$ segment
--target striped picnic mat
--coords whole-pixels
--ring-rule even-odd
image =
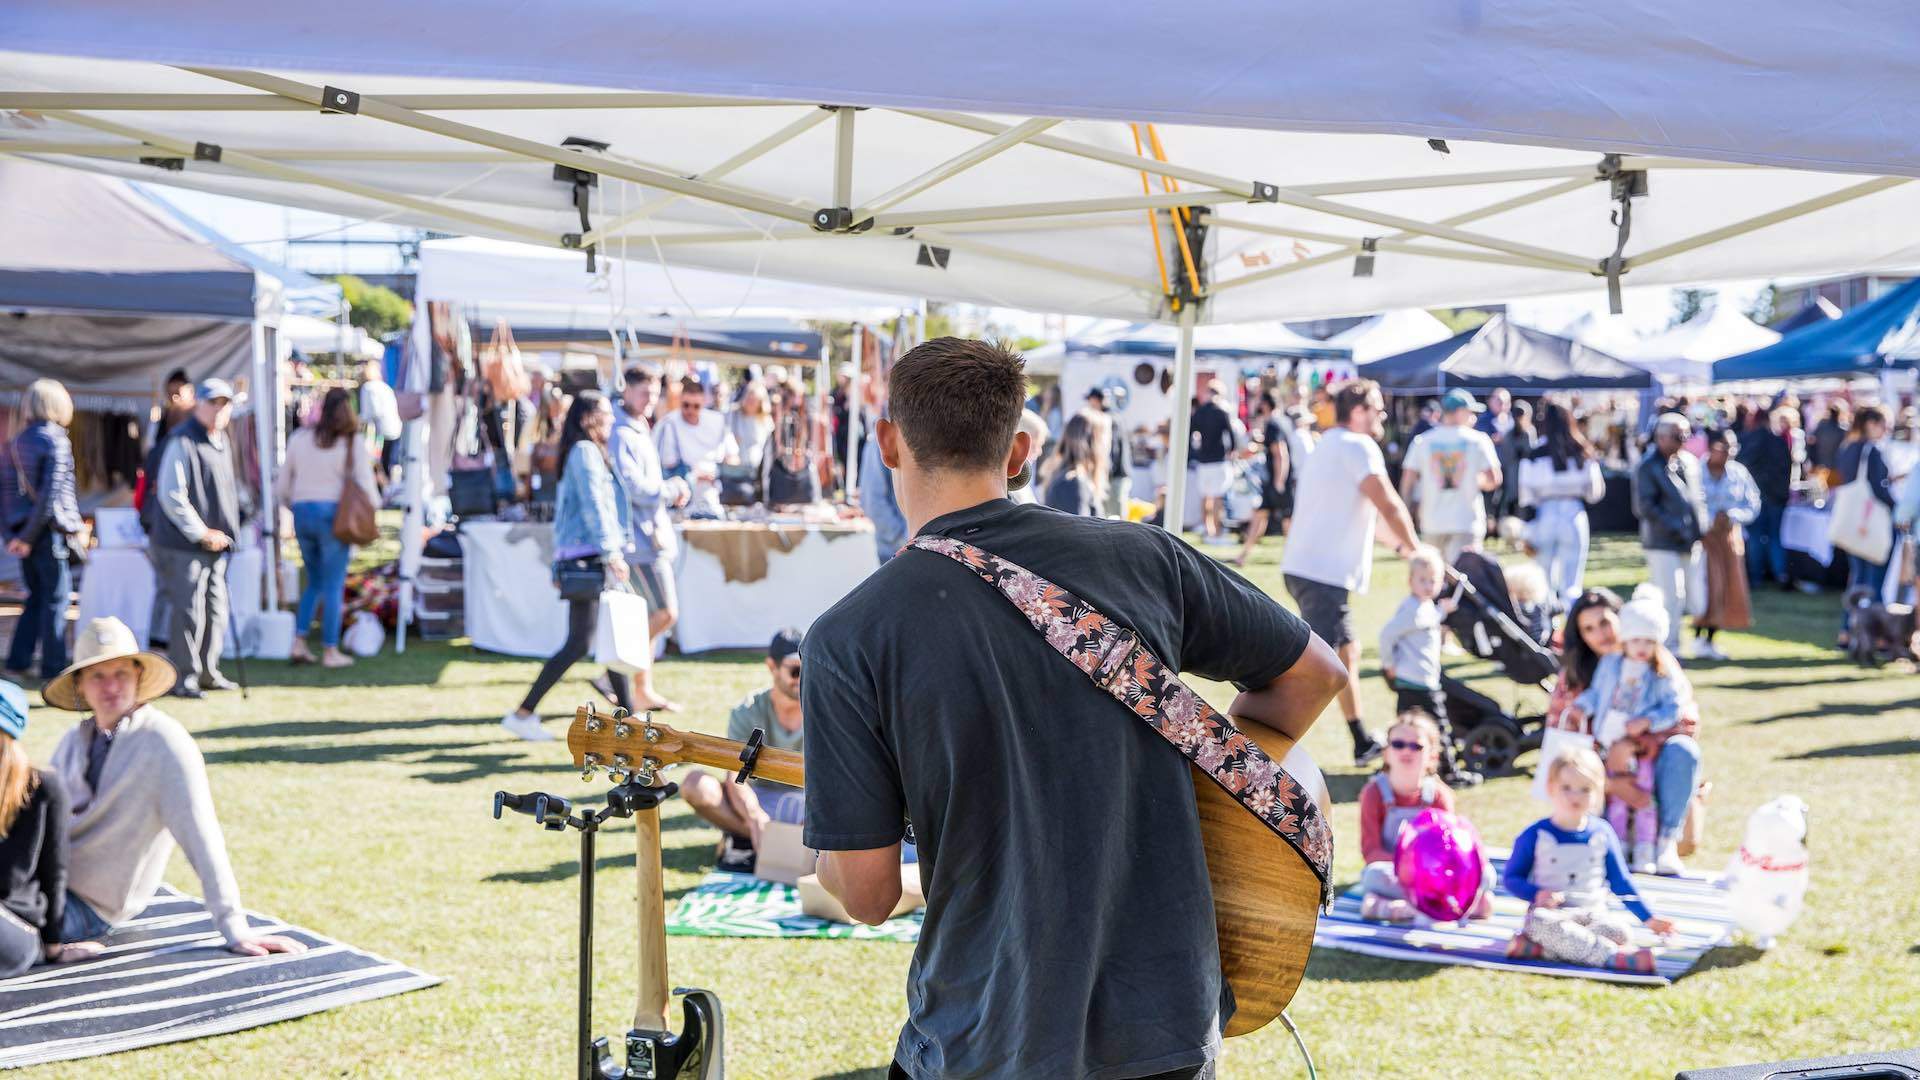
[[[714,871],[691,892],[683,897],[667,919],[667,934],[683,936],[752,938],[804,938],[917,941],[922,917],[919,910],[876,926],[840,923],[803,915],[795,887],[762,880],[753,875]]]
[[[241,957],[227,952],[202,901],[163,886],[153,903],[134,920],[114,929],[100,958],[72,965],[39,967],[0,983],[0,1067],[11,1068],[117,1052],[236,1031],[437,984],[439,979],[284,923],[248,913],[249,924],[256,932],[286,935],[308,945],[305,954]]]
[[[1656,974],[1644,975],[1616,972],[1545,960],[1517,960],[1506,957],[1507,943],[1520,931],[1527,905],[1496,886],[1494,914],[1488,919],[1422,929],[1409,924],[1387,924],[1364,921],[1359,916],[1361,893],[1357,886],[1339,896],[1331,913],[1321,916],[1314,940],[1318,947],[1416,963],[1445,964],[1664,987],[1689,972],[1707,951],[1728,941],[1734,927],[1723,893],[1709,878],[1694,876],[1676,878],[1634,875],[1642,897],[1654,912],[1674,920],[1677,934],[1663,947],[1630,916],[1638,943],[1657,946]],[[1496,878],[1505,865],[1504,851],[1493,858]]]

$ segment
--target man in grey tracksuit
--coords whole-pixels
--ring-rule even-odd
[[[225,566],[240,520],[239,491],[229,430],[234,390],[224,379],[208,379],[200,385],[192,416],[170,434],[161,458],[155,495],[159,503],[150,545],[159,587],[172,606],[168,654],[181,679],[172,692],[179,697],[200,698],[209,690],[231,689],[234,685],[218,672],[228,608]]]

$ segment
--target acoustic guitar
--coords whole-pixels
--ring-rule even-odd
[[[1222,972],[1233,993],[1237,1010],[1224,1031],[1228,1037],[1254,1032],[1278,1017],[1294,996],[1307,963],[1320,907],[1321,885],[1303,856],[1201,772],[1190,765],[1212,891]],[[650,778],[669,766],[684,763],[724,769],[798,787],[803,785],[803,757],[799,754],[676,729],[648,718],[611,717],[583,705],[569,729],[567,743],[577,768]],[[1323,776],[1306,752],[1279,731],[1239,720],[1240,726],[1324,808],[1330,805]],[[651,992],[643,985],[642,1013],[659,1016],[666,1001],[664,984]]]

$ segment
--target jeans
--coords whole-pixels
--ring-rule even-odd
[[[529,713],[534,712],[545,695],[571,667],[590,651],[598,622],[599,600],[597,595],[589,598],[569,600],[568,636],[558,651],[546,661],[521,705]],[[632,705],[628,690],[629,684],[626,676],[608,670],[607,674],[618,707],[631,710]]]
[[[1531,542],[1536,550],[1536,557],[1546,574],[1550,589],[1564,607],[1570,608],[1580,595],[1589,548],[1589,521],[1583,504],[1575,500],[1552,499],[1541,505],[1530,530]]]
[[[1783,582],[1787,580],[1787,553],[1782,541],[1782,527],[1785,505],[1763,500],[1757,517],[1746,529],[1746,557],[1749,580],[1756,585],[1766,582]]]
[[[1674,735],[1665,742],[1654,762],[1654,792],[1658,818],[1660,843],[1677,838],[1684,823],[1689,805],[1697,788],[1701,765],[1701,753],[1697,742],[1690,736]]]
[[[341,637],[344,586],[351,555],[351,546],[337,539],[333,533],[333,523],[338,504],[334,501],[308,501],[292,504],[296,538],[306,570],[306,581],[299,599],[296,617],[296,632],[303,636],[309,630],[316,606],[321,608],[323,646],[337,648]]]
[[[1649,549],[1645,552],[1650,574],[1650,581],[1661,590],[1670,622],[1667,639],[1664,643],[1670,651],[1678,651],[1680,633],[1683,619],[1688,609],[1692,552]]]
[[[1888,564],[1875,564],[1859,556],[1848,553],[1847,557],[1849,569],[1847,588],[1849,594],[1857,588],[1866,588],[1870,593],[1872,603],[1880,603],[1883,595],[1886,576],[1889,570]],[[1846,633],[1849,625],[1849,611],[1844,601],[1840,617],[1840,631]]]
[[[75,894],[67,891],[61,935],[62,942],[72,942],[96,940],[106,935],[111,929],[111,925],[94,911],[89,905]]]
[[[71,576],[65,556],[64,539],[56,546],[56,533],[44,531],[21,563],[22,580],[29,592],[16,627],[7,658],[7,668],[15,671],[28,672],[38,645],[43,679],[51,679],[68,666],[68,655],[65,642],[66,610],[71,594]]]

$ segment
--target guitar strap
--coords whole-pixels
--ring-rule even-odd
[[[1188,687],[1135,634],[1072,593],[1034,573],[965,542],[942,536],[919,536],[909,546],[951,558],[996,589],[1015,606],[1045,641],[1094,683],[1149,726],[1253,815],[1296,850],[1320,880],[1323,904],[1330,901],[1331,830],[1316,803],[1301,785],[1232,722]]]

